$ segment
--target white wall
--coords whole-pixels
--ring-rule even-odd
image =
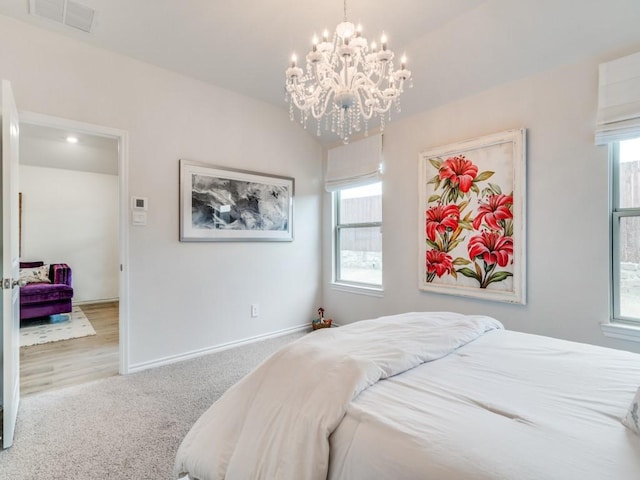
[[[118,177],[113,175],[21,165],[19,171],[22,196],[22,261],[41,260],[47,263],[66,263],[72,268],[74,295],[74,303],[118,298],[119,255],[118,246]]]
[[[129,194],[149,198],[148,226],[130,227],[130,263],[126,267],[130,278],[130,367],[141,367],[166,358],[304,324],[311,319],[320,299],[320,212],[321,146],[289,119],[286,111],[167,71],[14,21],[0,16],[0,78],[10,79],[20,109],[126,130],[129,134]],[[178,238],[178,162],[179,158],[295,177],[294,241],[285,243],[179,243]],[[250,318],[250,303],[260,303],[260,318]]]
[[[609,320],[609,236],[607,147],[594,147],[594,129],[597,104],[597,65],[603,59],[595,59],[557,69],[487,91],[389,125],[384,136],[385,175],[384,180],[383,217],[384,298],[378,298],[347,293],[325,288],[322,303],[335,320],[343,323],[380,315],[419,310],[451,310],[466,313],[480,313],[495,316],[511,329],[596,344],[640,351],[640,344],[609,339],[603,336],[599,325]],[[527,169],[527,265],[528,303],[522,306],[423,292],[418,289],[418,229],[423,227],[418,221],[418,158],[420,152],[433,147],[518,127],[528,128]],[[330,197],[325,195],[324,280],[327,285],[331,276]]]

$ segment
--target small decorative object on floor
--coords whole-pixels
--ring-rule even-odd
[[[331,327],[332,321],[332,319],[325,319],[324,316],[324,308],[320,307],[318,310],[318,318],[314,319],[312,323],[312,327],[314,331],[315,330],[322,328],[326,328]]]

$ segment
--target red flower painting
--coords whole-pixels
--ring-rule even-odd
[[[426,253],[427,274],[434,278],[435,275],[441,277],[447,274],[450,274],[453,268],[452,258],[444,252],[436,250],[427,250]]]
[[[442,163],[439,172],[439,176],[440,180],[449,180],[449,181],[453,187],[459,187],[460,192],[465,193],[469,191],[472,185],[473,181],[476,177],[478,172],[478,167],[470,161],[463,155],[460,156],[450,157]]]
[[[480,202],[477,211],[477,215],[473,221],[473,227],[475,230],[479,230],[482,224],[483,220],[490,229],[497,231],[501,230],[503,226],[499,225],[499,221],[507,219],[512,219],[513,215],[510,209],[513,204],[513,197],[510,195],[499,194],[499,195],[490,195],[485,203]]]
[[[428,209],[426,213],[426,229],[427,237],[432,241],[436,241],[436,234],[443,234],[448,230],[457,230],[460,216],[459,206],[454,204],[448,205],[437,205]]]
[[[460,275],[475,280],[482,289],[494,283],[502,282],[513,275],[510,268],[513,263],[514,246],[513,235],[513,193],[504,194],[500,185],[486,181],[495,174],[491,171],[479,171],[478,165],[464,155],[455,155],[445,159],[433,158],[427,159],[437,172],[426,184],[432,184],[434,192],[427,200],[427,208],[425,212],[426,253],[425,260],[425,282],[433,282],[436,278],[451,277],[457,282]]]
[[[493,232],[484,231],[480,235],[472,237],[468,244],[468,249],[469,257],[473,259],[480,257],[488,265],[493,265],[497,263],[500,267],[504,267],[508,264],[510,256],[513,254],[513,242],[511,237],[505,237]]]

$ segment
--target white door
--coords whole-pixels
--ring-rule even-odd
[[[1,122],[2,126],[1,149],[2,165],[0,186],[2,207],[0,213],[2,217],[2,258],[0,274],[2,290],[2,309],[0,309],[2,324],[2,381],[0,399],[3,408],[2,449],[12,446],[20,396],[19,371],[19,290],[18,286],[19,270],[18,154],[19,122],[10,82],[2,80],[0,101],[1,107]]]

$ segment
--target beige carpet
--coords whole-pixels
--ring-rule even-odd
[[[288,335],[243,346],[194,359],[125,376],[116,376],[86,384],[24,397],[21,402],[13,448],[0,452],[0,479],[23,480],[117,480],[169,480],[174,478],[172,474],[175,454],[183,437],[201,414],[227,389],[278,348],[302,336],[302,332]]]
[[[23,347],[94,335],[96,335],[96,332],[84,313],[79,306],[74,306],[71,313],[53,315],[40,319],[21,320],[20,337],[20,346]]]

